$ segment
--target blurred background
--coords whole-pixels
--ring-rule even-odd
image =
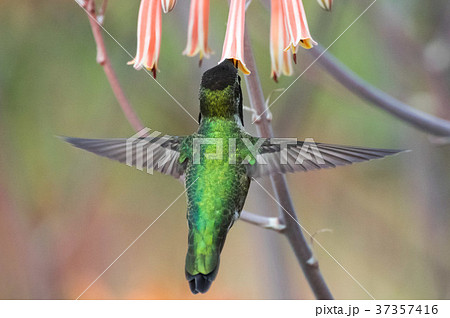
[[[54,136],[61,135],[84,137],[129,137],[134,133],[123,115],[101,68],[95,62],[96,50],[87,17],[75,1],[37,0],[2,1],[0,9],[0,299],[76,299],[183,190],[182,185],[170,177],[158,174],[151,175],[71,147]],[[413,150],[395,157],[337,169],[287,176],[300,223],[311,233],[326,229],[333,229],[314,236],[376,299],[450,299],[450,148],[431,143],[428,136],[353,95],[315,64],[272,106],[275,135],[332,143]],[[187,246],[186,204],[183,196],[83,295],[81,299],[312,299],[313,295],[284,236],[238,221],[231,231],[224,249],[219,274],[210,291],[204,295],[191,296],[184,274],[184,259]],[[379,0],[329,49],[332,53],[368,82],[416,108],[450,120],[450,4],[445,0]],[[179,1],[173,13],[163,16],[163,35],[158,80],[195,118],[198,113],[198,91],[201,74],[220,59],[227,17],[227,2],[212,0],[210,15],[210,45],[216,53],[198,69],[198,60],[180,55],[186,44],[188,1]],[[121,83],[132,104],[146,126],[173,135],[188,135],[197,129],[196,123],[143,71],[137,72],[125,63],[131,59],[111,38],[105,35],[108,51]],[[306,50],[300,50],[294,76],[281,78],[277,85],[270,78],[269,35],[269,11],[258,1],[253,1],[246,15],[265,96],[275,89],[287,87],[313,60]],[[332,13],[321,10],[315,0],[304,0],[311,32],[315,40],[327,47],[367,8],[371,0],[336,0]],[[110,0],[104,26],[128,51],[135,54],[138,1]],[[369,299],[368,295],[318,246],[312,245],[330,289],[338,299]],[[277,215],[277,205],[254,183],[244,209],[264,215]],[[247,131],[256,133],[247,112]],[[263,185],[270,190],[270,181],[264,180]]]

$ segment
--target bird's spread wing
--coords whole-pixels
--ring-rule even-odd
[[[307,171],[348,165],[359,162],[382,158],[389,155],[394,155],[404,150],[396,150],[369,148],[346,146],[309,142],[303,142],[291,141],[284,139],[268,139],[263,142],[259,148],[259,158],[251,164],[247,163],[247,172],[250,177],[259,177],[277,174],[282,174],[290,172]]]
[[[89,151],[98,155],[106,157],[136,167],[141,170],[153,169],[167,175],[171,175],[178,179],[184,174],[185,164],[180,162],[180,146],[184,137],[170,136],[162,137],[145,137],[130,139],[88,139],[65,137],[64,140],[79,148]]]

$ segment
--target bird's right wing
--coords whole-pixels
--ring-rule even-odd
[[[315,170],[340,166],[350,165],[357,162],[368,161],[374,159],[379,159],[402,152],[403,150],[383,149],[336,145],[310,142],[296,142],[285,145],[284,152],[279,142],[277,144],[274,139],[266,139],[261,145],[258,152],[262,160],[247,165],[247,172],[250,177],[256,178],[271,175]],[[253,142],[256,143],[256,137]]]
[[[136,167],[141,170],[148,169],[153,169],[167,175],[170,175],[178,179],[184,174],[185,166],[186,162],[180,162],[180,147],[184,137],[172,136],[166,136],[162,137],[144,137],[132,139],[88,139],[67,137],[63,137],[64,140],[70,143],[74,146],[111,159]]]

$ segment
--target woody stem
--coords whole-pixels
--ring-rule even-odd
[[[84,8],[88,16],[90,24],[93,34],[97,49],[97,63],[102,66],[108,80],[116,98],[126,118],[135,131],[141,131],[144,127],[133,108],[126,97],[115,72],[111,64],[105,45],[102,33],[102,28],[100,23],[98,20],[94,0],[89,0],[85,3]],[[106,5],[104,5],[102,10],[106,10]],[[103,16],[106,12],[102,12]]]
[[[353,72],[346,66],[332,55],[325,50],[322,46],[319,45],[308,51],[316,58],[317,63],[323,67],[328,73],[349,90],[360,97],[369,101],[374,105],[384,110],[392,115],[422,131],[438,136],[450,136],[450,121],[439,118],[416,109],[398,100],[377,88],[371,85]]]
[[[279,212],[279,220],[285,227],[282,233],[286,236],[294,252],[307,280],[317,299],[334,299],[321,273],[317,261],[311,262],[315,258],[305,237],[302,232],[289,191],[285,175],[271,176],[272,186],[275,194],[275,198],[280,207]],[[273,131],[269,120],[264,115],[267,109],[265,102],[251,45],[247,30],[246,29],[244,43],[244,53],[247,66],[253,72],[245,78],[247,89],[251,106],[261,118],[256,127],[260,136],[269,138],[273,136]]]

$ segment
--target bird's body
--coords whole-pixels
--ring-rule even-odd
[[[209,288],[217,273],[220,255],[228,231],[239,216],[243,208],[250,184],[250,180],[244,165],[230,164],[230,161],[242,162],[248,154],[242,142],[242,137],[249,137],[243,129],[237,103],[235,111],[230,107],[235,101],[233,87],[229,86],[218,90],[212,90],[205,87],[201,88],[200,95],[202,114],[199,128],[197,134],[186,140],[187,145],[183,148],[181,156],[185,153],[188,158],[185,175],[187,185],[193,184],[187,190],[188,211],[187,216],[189,229],[188,240],[188,250],[186,258],[186,276],[193,292],[204,292]],[[202,145],[197,147],[198,152],[198,163],[193,157],[195,140],[201,141]],[[217,157],[213,159],[207,159],[208,155]]]
[[[283,147],[278,141],[254,137],[245,132],[243,125],[243,107],[240,80],[232,61],[226,60],[203,74],[200,92],[200,123],[198,131],[194,134],[182,137],[171,136],[159,138],[141,138],[136,141],[139,146],[129,148],[130,139],[90,139],[66,138],[67,141],[78,147],[121,162],[138,166],[139,162],[178,179],[184,179],[187,194],[188,246],[185,269],[190,288],[193,293],[205,293],[210,287],[217,274],[220,255],[228,232],[242,211],[252,178],[292,172],[303,171],[334,167],[379,158],[400,152],[394,150],[341,146],[325,144],[311,144],[304,142],[295,142]],[[317,152],[323,161],[317,163]],[[150,148],[153,152],[153,157],[148,157]]]
[[[216,275],[219,262],[219,257],[228,231],[242,210],[250,184],[250,180],[243,165],[229,164],[229,147],[228,142],[229,138],[240,139],[240,129],[236,122],[223,119],[213,119],[205,118],[200,125],[199,134],[203,138],[214,138],[215,143],[200,147],[199,164],[188,164],[186,170],[186,184],[192,184],[187,191],[188,210],[187,215],[189,230],[188,242],[189,246],[186,259],[186,275],[189,280],[205,280],[205,285],[212,281]],[[218,146],[223,145],[222,158],[211,160],[205,159],[205,154],[216,154]],[[192,282],[197,284],[201,282]]]

